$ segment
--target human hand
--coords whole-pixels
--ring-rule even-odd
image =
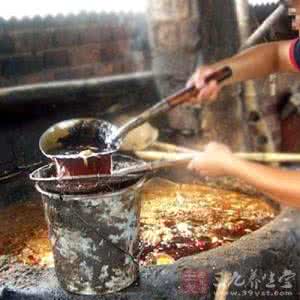
[[[216,100],[221,89],[221,88],[217,81],[212,79],[209,83],[205,83],[205,78],[206,78],[210,75],[216,71],[216,70],[208,66],[203,66],[199,68],[198,68],[188,81],[187,83],[187,87],[193,86],[194,84],[199,91],[197,95],[190,101],[193,103],[197,103],[212,102]]]
[[[201,153],[194,159],[189,163],[188,168],[190,170],[201,176],[213,176],[211,177],[230,175],[230,171],[236,163],[236,159],[230,148],[223,144],[212,142],[207,145],[202,153]]]

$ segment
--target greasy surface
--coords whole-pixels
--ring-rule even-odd
[[[176,260],[182,257],[194,254],[232,242],[238,239],[242,236],[250,233],[261,227],[273,219],[277,212],[260,196],[251,195],[208,186],[203,184],[176,184],[166,180],[153,179],[144,186],[143,193],[141,215],[141,241],[140,246],[143,251],[141,257],[141,264],[146,265],[160,263],[165,264],[172,262],[172,258]]]
[[[37,265],[50,267],[53,266],[53,262],[50,244],[48,240],[47,228],[43,211],[42,202],[40,201],[30,201],[23,203],[18,203],[1,209],[0,234],[0,256],[3,260],[4,257],[13,259],[18,262],[30,265]]]

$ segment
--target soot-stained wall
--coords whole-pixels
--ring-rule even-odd
[[[54,123],[68,118],[83,117],[109,118],[109,114],[114,115],[126,111],[142,98],[145,103],[156,100],[155,89],[150,79],[128,79],[121,80],[124,84],[117,84],[111,89],[101,88],[101,83],[97,91],[89,91],[85,89],[78,89],[50,97],[38,97],[22,99],[15,97],[3,97],[3,88],[47,82],[93,78],[104,78],[115,75],[136,73],[150,69],[151,60],[147,34],[147,22],[145,14],[117,13],[92,13],[73,16],[62,16],[16,20],[16,19],[5,20],[0,18],[0,86],[1,90],[0,109],[1,113],[0,124],[0,176],[3,183],[3,176],[19,171],[23,167],[42,160],[38,145],[38,140],[41,133]],[[106,113],[114,103],[119,105]]]
[[[16,20],[12,19],[8,20],[0,19],[0,87],[35,83],[43,81],[63,80],[101,76],[142,71],[150,68],[150,58],[147,35],[147,25],[145,14],[116,14],[97,13],[93,14],[82,14],[75,16],[62,16]]]

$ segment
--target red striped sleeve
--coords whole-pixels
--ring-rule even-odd
[[[300,57],[300,51],[297,49],[296,48],[297,43],[299,42],[299,38],[292,40],[290,45],[289,52],[289,56],[291,64],[300,72],[300,66],[297,62],[296,57],[297,54],[297,57]]]

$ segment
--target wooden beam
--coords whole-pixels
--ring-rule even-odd
[[[8,105],[20,102],[28,102],[30,103],[36,100],[64,97],[71,99],[79,95],[87,95],[98,94],[106,91],[120,91],[125,88],[131,87],[133,90],[148,85],[153,79],[153,73],[149,71],[147,72],[142,72],[113,76],[88,79],[63,81],[55,81],[51,82],[4,88],[0,89],[0,105]]]

